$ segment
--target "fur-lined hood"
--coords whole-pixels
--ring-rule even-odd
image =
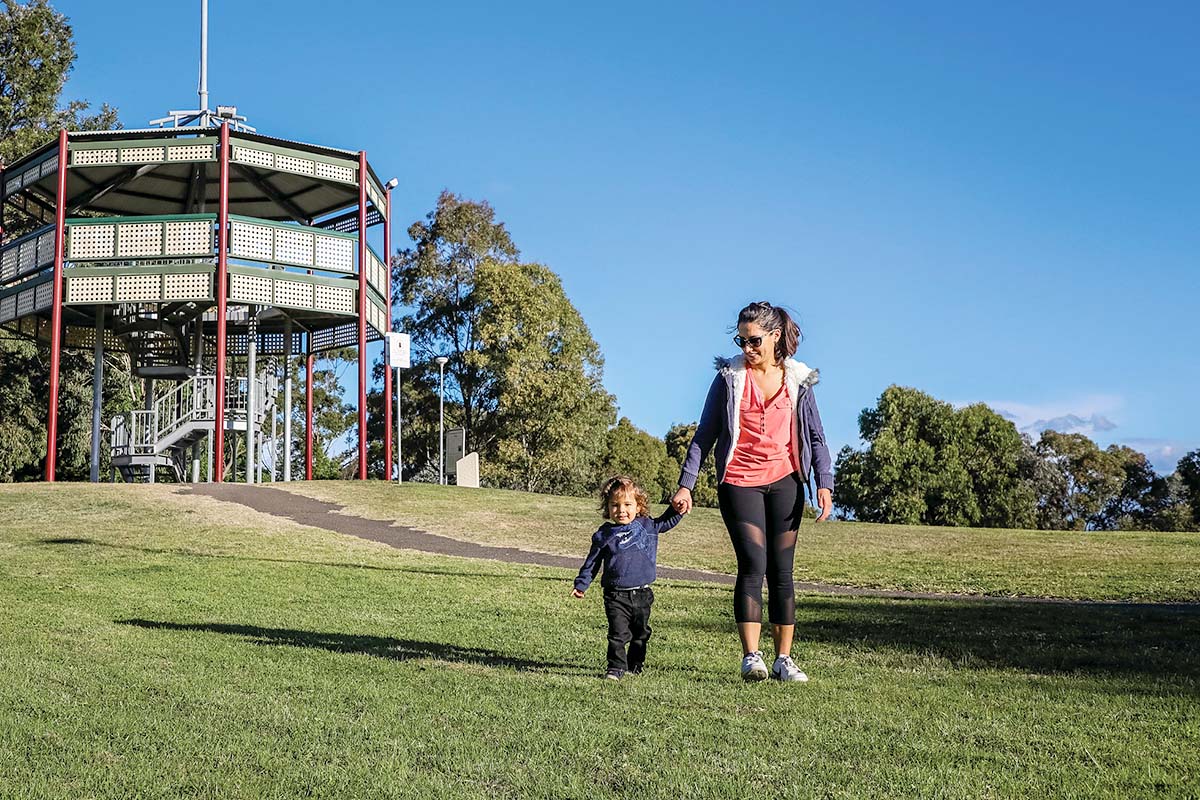
[[[784,361],[786,380],[796,388],[809,388],[819,383],[819,370],[809,367],[803,362],[790,358]],[[746,370],[744,356],[739,355],[732,358],[717,356],[714,361],[714,365],[718,372],[728,379],[743,376]]]

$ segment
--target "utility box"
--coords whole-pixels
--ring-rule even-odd
[[[447,474],[451,476],[457,476],[457,462],[466,455],[466,440],[464,428],[446,429],[445,459]]]

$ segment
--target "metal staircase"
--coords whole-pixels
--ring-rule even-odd
[[[185,481],[190,449],[215,431],[216,377],[211,375],[197,375],[183,381],[155,399],[152,409],[132,411],[112,418],[111,461],[127,483],[145,479],[152,480],[152,471],[160,466],[171,469],[177,481]],[[226,430],[241,431],[261,432],[264,421],[273,420],[279,381],[273,374],[253,380],[253,419],[247,420],[251,388],[247,378],[226,378],[225,404]]]

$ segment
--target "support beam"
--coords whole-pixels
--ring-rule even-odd
[[[384,409],[384,480],[390,480],[392,459],[392,405],[391,401],[393,388],[392,370],[387,367],[385,358],[383,403]],[[391,231],[390,208],[391,187],[390,182],[385,191],[384,226],[383,236],[385,279],[385,296],[387,300],[387,328],[389,332],[392,327],[391,320],[392,308],[390,250],[391,244]]]
[[[225,406],[227,299],[228,277],[227,263],[228,255],[229,147],[229,126],[227,121],[220,128],[218,153],[219,169],[218,256],[215,280],[217,301],[216,341],[214,446],[216,463],[215,473],[217,482],[223,481],[224,467],[223,463]]]
[[[245,482],[252,485],[255,481],[256,443],[255,421],[257,410],[256,397],[257,307],[249,305],[248,312],[247,351],[246,437],[246,459]]]
[[[54,256],[52,300],[49,392],[47,434],[47,454],[45,466],[45,481],[54,483],[57,449],[58,405],[62,335],[62,300],[64,254],[65,204],[68,150],[68,135],[66,129],[59,131],[58,148],[58,164],[56,188],[56,224],[54,238]]]
[[[96,318],[94,353],[93,387],[92,410],[92,431],[90,469],[89,478],[92,483],[98,483],[100,471],[101,429],[103,375],[104,371],[103,361],[104,307],[97,307]]]
[[[283,434],[284,438],[283,455],[283,482],[291,482],[291,434],[292,398],[292,342],[293,336],[291,319],[286,319],[284,329],[285,345],[284,363],[285,367],[284,378],[284,409]]]
[[[283,209],[293,220],[302,225],[306,223],[308,216],[305,212],[266,180],[255,173],[253,169],[240,164],[233,164],[234,167],[241,176]]]
[[[73,215],[86,206],[98,200],[108,193],[129,182],[150,173],[162,165],[158,164],[148,164],[137,167],[129,167],[108,181],[100,184],[94,184],[83,192],[69,200],[67,204],[68,212]]]
[[[367,364],[366,341],[367,290],[367,227],[366,223],[367,209],[367,196],[366,187],[368,178],[366,152],[359,150],[359,199],[358,264],[357,344],[358,352],[358,476],[360,480],[367,480]]]
[[[306,432],[305,479],[309,481],[313,480],[314,436],[313,423],[314,419],[313,406],[314,353],[308,352],[306,362]],[[308,345],[311,347],[311,340]]]

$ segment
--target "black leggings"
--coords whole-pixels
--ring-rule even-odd
[[[738,572],[734,595],[734,609],[736,622],[762,622],[762,590],[764,575],[769,578],[769,619],[772,624],[791,625],[795,623],[795,604],[793,574],[794,554],[804,501],[799,475],[793,473],[769,485],[754,487],[735,486],[722,482],[718,487],[719,506],[737,557]]]

